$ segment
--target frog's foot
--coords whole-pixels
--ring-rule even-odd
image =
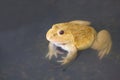
[[[101,60],[104,56],[109,54],[112,44],[112,42],[110,34],[107,30],[103,30],[99,32],[95,41],[92,46],[92,48],[98,51],[100,53],[98,55]]]
[[[72,60],[67,59],[66,57],[62,57],[62,60],[56,61],[58,62],[62,63],[60,64],[63,65],[67,64]]]
[[[110,44],[106,46],[108,46],[108,47],[103,49],[99,51],[98,56],[101,60],[105,55],[108,55],[111,47],[111,44]]]
[[[46,59],[47,57],[50,61],[54,55],[56,59],[58,56],[58,54],[65,54],[61,51],[56,49],[57,50],[53,50],[49,51],[47,55],[46,54]]]
[[[47,56],[46,54],[46,59],[47,57],[50,61],[54,55],[57,59],[57,53],[55,52],[48,52]]]
[[[47,53],[46,58],[47,58],[50,60],[54,55],[57,59],[57,53],[56,46],[54,44],[50,43],[49,43],[48,48],[49,48],[48,55]]]
[[[63,59],[56,62],[60,62],[62,66],[63,65],[68,64],[69,63],[75,59],[77,55],[76,51],[75,53],[68,53],[66,57],[62,57],[62,58]]]

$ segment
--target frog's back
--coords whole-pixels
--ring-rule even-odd
[[[71,30],[71,32],[74,38],[74,43],[76,47],[80,50],[83,50],[90,47],[94,41],[94,40],[96,36],[96,32],[94,28],[88,25],[84,25],[80,24],[82,25],[78,24],[72,24],[70,25],[69,26],[69,30]]]

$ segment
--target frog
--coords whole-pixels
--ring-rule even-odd
[[[51,28],[48,30],[46,34],[46,38],[49,42],[48,49],[49,49],[47,54],[46,57],[47,58],[50,60],[51,60],[53,56],[57,58],[60,51],[57,50],[57,47],[59,47],[66,51],[67,51],[67,55],[66,56],[62,56],[61,59],[62,60],[58,60],[56,61],[62,65],[68,64],[69,63],[76,59],[78,52],[79,51],[85,50],[89,48],[90,48],[97,51],[98,52],[98,56],[100,60],[101,59],[105,56],[109,54],[112,46],[112,42],[111,35],[108,30],[104,29],[101,30],[97,32],[94,27],[91,26],[91,22],[90,21],[82,20],[75,20],[71,21],[64,22],[53,24]]]

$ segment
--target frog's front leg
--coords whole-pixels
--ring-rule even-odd
[[[73,46],[74,47],[69,47],[68,49],[68,53],[66,57],[62,57],[63,60],[60,60],[56,62],[61,62],[62,64],[60,65],[64,65],[69,63],[75,59],[77,55],[77,49]]]
[[[54,55],[57,59],[57,52],[56,48],[57,48],[55,45],[50,42],[48,46],[49,50],[47,56],[46,54],[46,58],[47,58],[50,60]]]

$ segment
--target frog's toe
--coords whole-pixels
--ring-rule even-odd
[[[107,47],[107,48],[100,50],[98,55],[99,57],[99,59],[101,59],[106,55],[108,55],[111,47]]]
[[[54,53],[55,58],[57,58],[58,57],[57,53]]]
[[[45,57],[49,59],[50,61],[52,57],[52,55],[48,54],[47,54]]]
[[[46,55],[46,59],[47,57],[50,61],[54,55],[56,59],[58,57],[57,53],[51,54],[53,53],[49,53]]]
[[[102,59],[105,55],[106,54],[106,50],[101,50],[103,51],[100,51],[98,55],[99,59]]]
[[[69,60],[65,59],[65,57],[63,57],[63,60],[56,61],[61,63],[61,65],[65,65],[65,64],[69,63]]]

